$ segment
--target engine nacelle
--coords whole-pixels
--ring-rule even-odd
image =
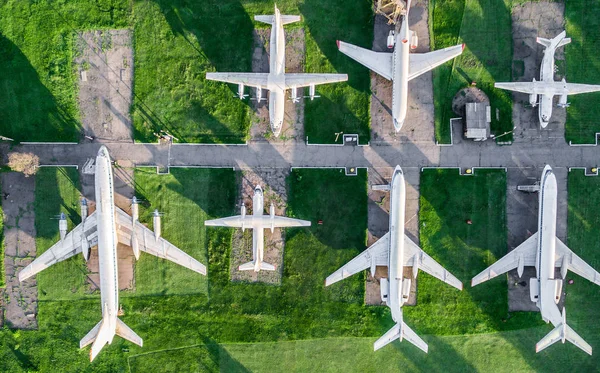
[[[311,101],[315,98],[321,97],[315,94],[315,85],[313,84],[312,83],[309,87],[309,97]]]
[[[387,279],[385,278],[381,278],[380,281],[380,294],[382,302],[384,302],[388,305],[389,293],[389,283]]]
[[[412,269],[412,275],[414,279],[416,279],[418,274],[419,267],[421,259],[421,255],[420,254],[416,254],[414,257],[414,259]]]
[[[298,103],[300,100],[300,99],[297,94],[297,88],[298,87],[295,86],[291,87],[291,97],[290,97],[292,102],[294,103]]]
[[[412,280],[410,279],[404,278],[402,282],[402,295],[401,304],[406,303],[404,302],[408,301],[410,294],[411,284]]]
[[[90,246],[86,236],[84,235],[86,234],[82,234],[81,239],[81,245],[82,255],[83,255],[86,262],[88,261],[90,252]]]
[[[139,245],[136,233],[136,226],[139,219],[139,205],[136,197],[134,196],[132,199],[131,207],[132,211],[132,227],[131,240],[130,244],[136,260],[139,260],[140,252]]]
[[[529,282],[530,292],[530,300],[535,303],[539,305],[539,284],[537,278],[530,278],[530,284]]]
[[[84,198],[82,198],[80,202],[80,210],[82,222],[83,220],[84,222],[88,215],[88,209],[87,200]]]
[[[259,103],[264,100],[266,101],[266,98],[262,98],[264,97],[262,95],[263,91],[261,87],[257,87],[256,89],[257,95],[257,102]]]
[[[243,204],[242,203],[241,210],[241,215],[242,219],[241,226],[243,232],[245,229],[245,222],[246,210],[246,206]]]
[[[529,94],[529,102],[532,107],[536,107],[538,103],[538,95],[536,94]]]
[[[389,49],[393,49],[395,44],[395,37],[394,32],[395,31],[391,30],[387,38],[387,48]]]
[[[271,227],[270,225],[271,233],[275,232],[274,231],[274,224],[275,212],[275,208],[273,204],[270,205],[270,209]]]
[[[59,223],[59,228],[61,242],[64,239],[66,235],[68,224],[67,225],[66,215],[63,213],[60,214]]]
[[[554,300],[556,304],[558,304],[560,300],[561,297],[563,280],[561,279],[556,279],[555,282],[555,289]]]
[[[238,86],[238,97],[242,100],[247,97],[248,97],[248,94],[244,94],[245,87],[243,83],[240,83]]]
[[[418,46],[418,37],[416,32],[415,31],[411,31],[410,45],[410,49],[413,50],[417,48]]]
[[[155,239],[158,240],[160,238],[161,234],[161,219],[160,214],[158,210],[155,210],[153,214],[153,226],[155,235]]]
[[[566,108],[569,107],[569,103],[567,102],[568,98],[568,96],[567,94],[563,94],[559,96],[559,102],[557,106],[562,108]]]

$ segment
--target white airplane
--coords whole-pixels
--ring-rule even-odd
[[[206,79],[238,84],[238,96],[241,100],[248,96],[244,92],[244,85],[257,88],[257,102],[263,101],[262,90],[266,88],[269,92],[269,111],[271,128],[275,136],[279,135],[283,125],[284,113],[285,91],[291,88],[291,102],[298,103],[297,88],[309,87],[309,96],[311,100],[320,96],[315,95],[315,85],[347,81],[348,77],[346,74],[321,74],[285,73],[285,39],[283,25],[300,21],[300,16],[282,15],[275,5],[275,14],[254,16],[255,20],[272,25],[270,40],[270,73],[206,73]]]
[[[392,102],[392,114],[394,127],[396,132],[400,131],[406,118],[408,97],[408,81],[409,81],[460,55],[464,48],[464,44],[421,54],[410,54],[410,49],[416,49],[418,45],[417,33],[409,29],[408,16],[411,0],[407,0],[406,14],[402,22],[400,32],[395,36],[392,30],[388,38],[388,48],[395,48],[394,53],[376,52],[337,40],[337,46],[340,51],[386,79],[393,81]]]
[[[371,275],[375,275],[376,266],[388,266],[388,279],[382,278],[380,282],[381,295],[382,299],[391,310],[392,318],[397,324],[374,343],[374,350],[378,350],[398,338],[402,341],[405,338],[420,349],[427,353],[428,345],[411,329],[403,321],[402,307],[409,297],[412,279],[403,277],[403,267],[412,265],[412,275],[416,280],[418,268],[462,291],[462,283],[420,248],[409,238],[404,234],[405,212],[405,184],[404,177],[401,167],[397,166],[392,177],[391,185],[373,186],[373,190],[390,190],[390,209],[389,232],[383,236],[375,243],[342,267],[326,278],[325,285],[328,286],[370,267]]]
[[[539,120],[541,128],[546,128],[552,114],[552,102],[554,96],[559,96],[559,100],[558,107],[565,108],[569,106],[567,99],[568,95],[600,91],[600,85],[595,85],[567,83],[564,78],[560,81],[554,81],[554,74],[555,70],[554,57],[556,48],[567,44],[571,42],[571,38],[566,38],[566,31],[564,31],[551,40],[539,37],[535,40],[540,44],[544,46],[545,48],[540,71],[540,82],[534,78],[532,82],[495,83],[495,87],[502,89],[529,94],[529,101],[533,108],[538,105],[538,95],[540,96],[539,109]]]
[[[97,245],[98,249],[102,315],[102,319],[80,342],[80,349],[92,343],[90,354],[91,362],[105,345],[111,343],[116,334],[142,347],[142,339],[117,317],[118,309],[117,244],[122,243],[132,247],[136,259],[138,259],[141,251],[169,260],[206,276],[206,267],[164,239],[160,237],[160,216],[156,210],[153,217],[154,233],[138,221],[138,205],[136,199],[132,200],[132,217],[114,205],[114,190],[111,163],[107,148],[102,146],[97,154],[95,176],[96,211],[88,215],[87,201],[83,199],[81,203],[81,212],[82,222],[67,234],[67,218],[62,214],[59,222],[60,240],[36,259],[19,273],[19,280],[23,281],[54,264],[81,253],[87,262],[92,247]]]
[[[279,216],[275,216],[275,208],[272,203],[270,207],[270,215],[263,215],[264,204],[263,195],[263,191],[260,186],[256,186],[253,198],[253,216],[246,216],[246,207],[242,204],[241,211],[241,215],[205,221],[205,226],[215,226],[239,228],[245,230],[246,228],[253,229],[253,260],[238,267],[239,271],[246,271],[253,270],[258,273],[260,270],[275,271],[275,266],[263,261],[264,253],[264,229],[269,229],[273,232],[274,228],[293,227],[310,226],[312,222],[303,220]]]
[[[536,278],[530,278],[530,298],[540,310],[543,320],[551,323],[556,327],[536,344],[536,353],[560,340],[564,343],[568,340],[588,354],[592,355],[592,347],[587,343],[570,327],[566,323],[566,312],[563,307],[562,315],[557,305],[560,300],[563,282],[568,269],[600,286],[600,274],[569,249],[561,240],[556,237],[557,191],[556,177],[548,164],[543,170],[539,187],[539,197],[538,232],[527,239],[523,243],[472,279],[472,287],[516,268],[520,278],[523,273],[524,266],[536,266]],[[562,279],[555,279],[555,267],[559,267]]]

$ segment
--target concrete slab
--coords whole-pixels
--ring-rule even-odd
[[[34,202],[35,196],[35,177],[25,177],[22,173],[10,172],[4,172],[1,176],[3,200],[2,207],[4,215],[5,255],[4,261],[6,276],[6,288],[1,290],[3,294],[0,300],[4,313],[4,317],[1,321],[11,328],[22,329],[37,329],[37,294],[36,278],[31,278],[21,284],[17,276],[20,271],[30,263],[36,255]]]

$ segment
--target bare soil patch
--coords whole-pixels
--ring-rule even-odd
[[[271,130],[269,116],[268,92],[263,90],[263,101],[259,103],[256,99],[256,91],[252,87],[251,98],[251,106],[254,112],[250,133],[250,141],[266,141],[279,143],[293,141],[303,142],[304,138],[304,88],[298,89],[299,103],[293,103],[286,98],[283,127],[279,137],[275,137]],[[286,46],[285,50],[286,56],[285,61],[287,73],[304,73],[305,57],[305,49],[304,28],[290,30],[285,32],[285,38]],[[268,73],[270,53],[269,46],[271,29],[259,29],[253,31],[254,47],[252,66],[252,71],[258,73]],[[290,95],[289,91],[285,93]]]
[[[124,29],[118,30],[101,30],[85,32],[81,35],[84,40],[78,39],[76,63],[79,76],[79,104],[84,131],[84,135],[99,141],[114,142],[120,141],[127,142],[133,142],[132,125],[130,115],[130,109],[132,94],[131,90],[133,75],[133,55],[131,31]]]
[[[246,230],[236,229],[233,235],[230,263],[230,273],[232,281],[262,282],[273,284],[281,284],[285,235],[285,229],[276,228],[273,233],[268,229],[264,231],[264,261],[275,266],[275,271],[238,271],[239,265],[252,261],[253,257],[252,238],[253,230]],[[259,184],[263,190],[265,211],[262,212],[268,215],[271,202],[275,207],[275,214],[284,216],[287,205],[287,196],[286,181],[289,171],[284,169],[271,169],[267,170],[245,170],[240,188],[241,199],[239,206],[243,203],[247,207],[246,215],[254,213],[252,201],[255,187]]]

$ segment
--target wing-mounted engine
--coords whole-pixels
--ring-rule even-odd
[[[559,101],[557,105],[557,107],[563,108],[567,108],[571,105],[570,104],[567,100],[568,100],[568,96],[567,94],[563,94],[559,96]]]
[[[238,84],[238,93],[237,97],[242,100],[249,96],[248,94],[244,94],[245,89],[245,85],[243,83],[239,83],[241,84]]]
[[[538,95],[536,94],[529,94],[529,102],[532,107],[536,107],[538,104]],[[533,80],[534,84],[536,81],[535,77]]]
[[[267,98],[263,97],[263,91],[261,87],[257,87],[256,90],[257,97],[256,98],[257,102],[260,104],[261,101],[266,101],[266,99]]]
[[[242,231],[245,231],[245,224],[246,208],[245,204],[242,204],[241,209],[241,227]]]
[[[290,98],[293,103],[297,103],[301,100],[300,99],[297,94],[297,88],[296,86],[292,86],[290,90],[290,94],[291,94]]]
[[[395,35],[393,30],[391,30],[387,38],[387,48],[389,49],[393,49],[395,44]]]
[[[556,304],[558,304],[560,300],[562,291],[563,280],[561,279],[557,279],[553,281],[555,281],[555,285],[554,300]]]
[[[530,284],[529,282],[530,292],[530,300],[535,303],[539,305],[539,283],[537,279],[538,278],[530,278]]]
[[[402,282],[402,297],[401,304],[402,304],[408,301],[410,294],[411,285],[412,281],[411,279],[404,278]]]
[[[416,32],[411,30],[410,44],[410,48],[411,50],[415,50],[418,46],[418,36]]]
[[[155,209],[153,215],[153,226],[154,230],[155,238],[157,242],[161,235],[161,215],[158,210]]]
[[[412,275],[415,280],[416,280],[418,273],[419,267],[421,260],[421,253],[418,253],[414,256],[412,270]]]
[[[275,208],[273,204],[271,204],[270,207],[270,229],[272,234],[274,231],[274,224],[275,212]]]
[[[85,227],[85,222],[88,215],[88,209],[87,200],[83,197],[80,202],[80,208],[82,223],[81,244],[82,253],[86,262],[88,261],[90,252],[90,246],[86,236]]]
[[[130,247],[131,245],[136,260],[139,260],[140,253],[139,244],[136,233],[136,229],[137,223],[139,219],[139,204],[137,199],[134,195],[131,202],[132,218],[132,229]]]
[[[59,227],[60,237],[61,241],[63,241],[66,235],[67,231],[68,223],[67,225],[66,215],[63,213],[61,213],[59,217]]]
[[[315,86],[316,85],[313,84],[309,85],[309,96],[305,96],[305,98],[310,98],[311,101],[315,99],[313,98],[318,98],[321,96],[317,95],[316,94],[315,90],[316,92]]]
[[[389,305],[389,284],[388,279],[384,278],[380,278],[380,293],[382,302],[384,302]]]

